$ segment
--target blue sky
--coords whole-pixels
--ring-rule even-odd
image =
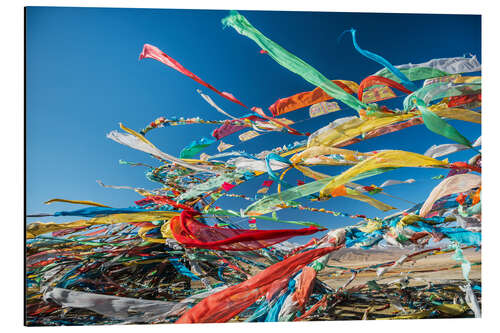
[[[220,21],[229,11],[29,7],[27,11],[26,47],[26,140],[26,194],[28,214],[76,209],[80,206],[61,204],[43,205],[44,201],[54,198],[95,201],[115,207],[127,207],[140,198],[134,191],[101,188],[96,182],[97,178],[106,184],[153,188],[158,187],[144,177],[145,168],[120,165],[118,159],[159,165],[153,158],[107,139],[106,134],[122,123],[138,131],[159,116],[198,116],[204,119],[225,119],[196,94],[196,89],[201,89],[230,114],[243,116],[247,110],[220,97],[179,73],[154,60],[137,60],[144,43],[154,44],[218,90],[230,92],[248,106],[268,107],[278,99],[315,88],[301,78],[280,66],[268,56],[259,53],[259,47],[251,40],[238,34],[231,28],[223,29]],[[481,62],[481,17],[468,15],[388,14],[241,11],[253,25],[268,37],[307,62],[329,78],[359,81],[381,69],[379,65],[360,55],[354,48],[348,34],[337,42],[337,38],[345,29],[356,28],[360,47],[383,56],[394,64],[426,62],[431,59],[475,54]],[[350,146],[356,150],[399,149],[422,153],[433,144],[452,143],[421,125]],[[361,181],[363,185],[379,184],[385,180],[415,178],[418,182],[388,187],[387,193],[415,202],[423,201],[438,181],[429,178],[443,173],[436,169],[400,169]],[[186,125],[153,130],[146,136],[161,149],[175,156],[193,140],[209,136],[216,125]],[[330,228],[351,224],[358,220],[293,210],[278,212],[279,218],[314,221]],[[252,154],[297,140],[296,136],[273,132],[237,146]],[[320,205],[327,209],[371,216],[387,215],[361,202],[336,197]],[[353,115],[354,111],[344,107],[343,111],[301,122],[295,126],[298,130],[311,132],[338,118]],[[480,125],[456,121],[448,121],[471,141],[480,135]],[[262,176],[234,189],[232,193],[253,195],[266,178]],[[219,206],[238,210],[248,205],[248,200],[220,199]],[[407,202],[377,195],[379,199],[401,209],[411,206]],[[285,116],[296,121],[308,119],[308,109],[302,109]],[[473,151],[449,155],[450,161],[465,160],[473,156]],[[294,228],[289,225],[267,222],[257,222],[260,228]],[[343,168],[324,167],[316,169],[332,175],[340,173]],[[222,140],[234,144],[238,143],[237,134]],[[298,178],[309,181],[290,172],[287,180],[292,183]],[[44,218],[39,221],[65,221],[73,218]],[[402,98],[386,104],[392,107],[401,106]],[[217,148],[214,144],[205,153],[214,154]]]

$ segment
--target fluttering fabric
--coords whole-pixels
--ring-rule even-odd
[[[80,220],[66,223],[42,222],[35,222],[28,225],[26,229],[26,238],[32,238],[50,232],[71,228],[85,227],[102,224],[104,225],[108,224],[125,223],[152,221],[163,219],[168,219],[179,214],[178,212],[158,211],[143,211],[145,212],[133,213],[113,214],[102,217],[97,217],[87,220]]]
[[[247,170],[252,171],[267,172],[268,169],[265,160],[247,158],[243,157],[236,157],[238,158],[229,159],[227,163],[233,165],[238,169]],[[271,170],[275,171],[283,169],[288,167],[288,163],[284,163],[276,160],[271,160],[269,163]]]
[[[297,236],[309,235],[321,231],[316,227],[312,226],[308,228],[298,229],[261,230],[228,229],[226,228],[212,227],[202,224],[194,219],[195,213],[186,211],[183,211],[179,217],[172,218],[170,227],[176,240],[180,243],[187,247],[193,247],[227,251],[249,251],[271,246],[274,244],[282,242],[292,237]]]
[[[482,97],[481,93],[477,94],[468,95],[460,96],[453,96],[449,97],[448,106],[449,107],[456,107],[472,109],[476,108],[480,106],[482,101]]]
[[[156,320],[178,316],[184,312],[189,307],[196,303],[197,301],[226,288],[226,286],[222,286],[202,293],[191,296],[179,302],[159,301],[106,295],[77,291],[61,288],[54,288],[48,291],[44,296],[45,299],[54,301],[66,307],[79,308],[87,309],[114,319],[124,321],[124,323],[150,323]]]
[[[403,181],[397,180],[387,180],[380,185],[378,186],[382,188],[384,187],[401,184],[408,183],[414,183],[415,181],[415,179],[408,179]]]
[[[262,185],[262,186],[269,187],[273,184],[273,181],[271,180],[267,180],[263,182]]]
[[[109,207],[109,206],[98,203],[91,201],[74,200],[62,199],[54,198],[43,203],[48,204],[50,204],[54,202],[62,202],[76,204],[88,205],[102,207]]]
[[[246,125],[240,125],[241,121],[234,121],[226,120],[222,126],[216,129],[212,132],[212,136],[219,140],[225,137],[243,129],[248,128],[248,126]]]
[[[423,120],[420,118],[412,118],[412,119],[394,124],[391,124],[384,126],[378,128],[370,131],[366,134],[365,134],[364,138],[367,139],[373,138],[378,136],[387,134],[395,132],[412,126],[419,125],[423,123]]]
[[[326,78],[322,74],[305,62],[292,54],[265,36],[253,26],[250,23],[246,18],[235,11],[231,11],[230,15],[222,20],[223,25],[232,27],[239,33],[251,39],[255,42],[263,49],[278,63],[289,70],[299,75],[315,86],[319,87],[329,95],[334,98],[357,110],[363,109],[369,106],[359,101],[354,97]]]
[[[229,191],[235,187],[235,185],[225,182],[220,186],[226,191]]]
[[[73,216],[90,217],[103,216],[113,214],[131,213],[142,212],[147,211],[142,208],[122,208],[100,207],[89,207],[81,209],[70,211],[59,211],[54,213],[53,216]]]
[[[291,201],[301,198],[320,191],[326,184],[335,177],[326,178],[311,182],[298,186],[288,189],[280,193],[276,193],[265,197],[255,202],[250,205],[244,210],[244,214],[249,215],[260,215],[268,213],[278,209],[277,206],[284,202]]]
[[[441,135],[460,144],[470,147],[473,146],[468,139],[461,134],[452,126],[442,119],[437,115],[433,112],[428,109],[424,101],[420,99],[415,97],[416,104],[422,115],[422,118],[426,127],[431,131],[439,135]]]
[[[158,48],[154,46],[149,44],[145,44],[141,53],[139,59],[149,58],[157,60],[170,67],[189,77],[200,84],[210,89],[225,98],[246,108],[247,108],[244,104],[237,99],[231,94],[227,92],[221,92],[211,85],[207,83],[197,76],[185,68],[179,63],[174,59],[170,57]]]
[[[237,117],[235,117],[229,114],[219,107],[211,98],[211,97],[203,93],[201,90],[197,89],[197,91],[200,95],[205,101],[219,112],[225,115],[230,118],[235,119],[237,119]]]
[[[306,266],[302,270],[296,291],[293,295],[293,299],[298,303],[300,309],[304,309],[305,305],[307,302],[314,286],[314,281],[317,272],[314,268]]]
[[[358,164],[342,173],[329,182],[321,191],[322,195],[330,192],[335,188],[352,180],[357,176],[375,169],[387,168],[410,167],[434,167],[447,165],[448,163],[444,161],[440,161],[423,155],[409,152],[394,150],[386,150],[379,153]]]
[[[420,210],[420,216],[425,217],[430,211],[434,203],[439,199],[447,195],[467,191],[471,189],[479,187],[481,184],[481,176],[470,173],[465,174],[455,175],[445,179],[433,189],[429,196],[426,200],[422,206]]]
[[[394,66],[399,70],[411,81],[423,80],[424,79],[461,73],[477,72],[481,71],[481,65],[475,55],[470,58],[462,57],[446,58],[432,59],[426,62],[418,64],[406,64]],[[389,71],[388,69],[384,68],[373,75],[388,77],[393,80],[399,81],[399,78]]]
[[[283,128],[287,129],[290,134],[297,135],[301,136],[306,134],[301,133],[294,129],[289,126],[288,123],[294,123],[289,120],[284,118],[275,118],[267,116],[263,110],[261,108],[257,107],[252,107],[252,109],[251,110],[260,116],[268,120],[276,126],[280,128],[282,127]]]
[[[182,149],[180,156],[182,158],[190,158],[194,157],[206,148],[212,144],[217,141],[216,140],[211,138],[201,138],[200,140],[196,140],[190,143],[190,145]]]
[[[216,189],[221,187],[224,182],[231,183],[235,181],[244,177],[244,173],[237,171],[233,173],[225,173],[218,176],[210,178],[206,181],[198,184],[190,188],[185,192],[179,195],[176,199],[178,201],[189,200],[209,191]]]
[[[193,165],[185,162],[175,157],[165,153],[161,151],[144,138],[141,141],[140,135],[136,133],[137,135],[121,133],[117,131],[113,131],[109,133],[108,132],[107,137],[112,140],[119,143],[130,147],[153,155],[159,158],[167,160],[176,163],[189,169],[205,172],[214,173],[218,172],[205,167]]]
[[[247,141],[252,139],[260,135],[259,133],[253,130],[249,131],[248,131],[240,135],[239,136],[238,138],[242,141]]]
[[[406,87],[392,80],[379,76],[368,76],[367,78],[363,79],[359,86],[358,93],[358,99],[362,100],[364,99],[364,95],[363,94],[364,90],[374,85],[380,84],[394,88],[395,88],[407,94],[411,94],[412,92],[413,91],[407,89]]]
[[[459,144],[444,144],[440,145],[434,145],[429,148],[423,155],[428,156],[434,158],[443,156],[451,154],[457,152],[465,150],[472,148],[470,147],[465,145]],[[481,144],[481,137],[478,137],[474,143],[473,142],[472,147],[476,147],[480,146]]]
[[[218,146],[217,149],[220,153],[221,152],[230,148],[234,146],[235,145],[228,144],[221,141]]]
[[[481,81],[481,77],[479,76],[463,76],[459,74],[452,74],[452,75],[437,77],[429,79],[426,79],[423,84],[423,86],[425,86],[436,83],[443,82],[458,84],[459,83],[480,83]]]
[[[299,93],[288,97],[279,99],[268,108],[274,116],[281,115],[305,107],[332,99],[333,98],[322,89],[318,87],[311,91]],[[358,84],[352,81],[338,80],[330,81],[337,85],[349,94],[354,94],[358,89]]]
[[[365,90],[362,95],[362,101],[369,104],[397,97],[393,90],[387,86],[381,85],[379,86],[372,87],[368,90]]]
[[[340,109],[340,108],[336,102],[321,102],[311,106],[309,110],[309,116],[312,118],[316,117],[330,113],[341,110]]]
[[[355,37],[356,29],[350,29],[352,36],[354,46],[359,53],[368,58],[382,65],[394,75],[401,80],[402,84],[409,90],[416,90],[416,85],[412,82],[402,73],[388,61],[384,58],[374,53],[360,48],[356,40],[356,35]]]
[[[429,156],[430,157],[435,158],[451,154],[457,152],[469,149],[471,148],[467,146],[462,144],[443,144],[441,145],[434,145],[429,148],[424,154],[425,156]]]
[[[382,127],[406,120],[416,116],[412,114],[402,114],[400,115],[396,115],[377,118],[370,118],[365,120],[355,116],[340,118],[311,134],[308,139],[307,147],[318,146],[339,146],[360,135]]]
[[[392,206],[384,203],[369,196],[363,194],[355,190],[349,188],[343,187],[343,190],[341,194],[338,193],[334,196],[343,196],[349,198],[367,203],[376,208],[382,211],[388,211],[396,208]]]
[[[422,100],[427,105],[436,100],[440,100],[444,98],[459,96],[476,95],[481,92],[482,87],[481,83],[455,84],[443,82],[440,82],[428,85],[421,88],[408,95],[403,102],[404,110],[407,111],[414,109],[416,106],[416,100]]]
[[[179,307],[177,302],[173,302],[149,300],[103,295],[59,288],[55,288],[45,293],[45,299],[50,299],[66,307],[89,309],[100,314],[119,320],[125,320],[128,322],[150,322],[161,317],[166,317],[172,314],[179,313],[182,307]],[[178,311],[172,310],[178,305]],[[188,305],[187,303],[184,308]]]
[[[361,153],[356,151],[339,148],[322,146],[313,146],[306,149],[301,152],[296,154],[290,158],[290,162],[296,163],[303,162],[311,158],[320,156],[325,155],[339,155],[343,157],[347,161],[356,162],[365,158],[373,155],[373,153]]]

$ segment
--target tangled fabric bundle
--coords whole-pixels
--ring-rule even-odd
[[[239,118],[225,112],[210,96],[197,89],[200,95],[218,114],[231,119],[211,120],[179,117],[159,117],[138,132],[119,124],[124,132],[112,131],[107,136],[113,141],[148,154],[155,159],[155,165],[120,161],[124,165],[147,168],[146,178],[161,185],[154,189],[99,184],[106,188],[135,191],[141,198],[128,207],[114,207],[87,200],[51,199],[46,204],[68,203],[88,207],[49,214],[31,214],[28,218],[72,216],[87,218],[63,223],[30,221],[26,228],[27,321],[29,325],[66,325],[134,323],[198,323],[238,321],[283,321],[349,319],[391,319],[481,316],[481,280],[473,277],[481,261],[469,259],[471,249],[481,249],[481,137],[473,143],[445,119],[461,120],[466,125],[481,122],[481,77],[462,75],[481,71],[477,57],[432,59],[424,63],[393,66],[388,60],[359,46],[352,28],[353,45],[358,52],[385,67],[358,83],[350,80],[329,80],[313,67],[268,38],[239,13],[232,11],[222,22],[253,41],[278,64],[314,85],[316,89],[280,99],[269,107],[272,117],[257,107],[249,108],[229,93],[217,90],[155,46],[145,44],[140,57],[162,62],[226,99],[247,109],[249,113]],[[423,182],[417,176],[403,180],[387,178],[379,186],[356,183],[399,168],[426,168],[438,173],[433,179],[442,179],[427,196],[407,209],[382,218],[323,208],[325,200],[341,198],[372,207],[382,212],[395,210],[380,195],[395,198],[390,192],[393,186],[409,186]],[[384,149],[361,152],[350,146],[362,141],[421,125],[420,130],[437,133],[446,143],[433,145],[423,153],[392,149]],[[210,137],[195,137],[176,157],[159,149],[145,137],[151,129],[190,124],[218,125]],[[330,220],[338,217],[349,218],[353,223],[304,241],[302,245],[290,242],[297,236],[307,237],[328,230],[312,221],[280,219],[276,212],[289,209],[326,214]],[[310,106],[307,120],[328,114],[334,116],[343,112],[337,101],[355,110],[356,115],[343,115],[309,133],[302,133],[294,128],[298,121],[275,117]],[[265,147],[258,153],[249,153],[238,147],[269,133],[290,136],[290,143],[280,147]],[[377,259],[376,263],[354,261],[355,253],[376,253],[387,246],[392,259]],[[424,274],[457,270],[462,270],[463,279],[437,283]],[[448,256],[454,265],[436,267],[415,265],[431,256]],[[395,91],[405,95],[401,111],[375,103],[397,98]],[[455,152],[472,153],[470,160],[450,162],[446,157]],[[244,183],[250,184],[257,178],[258,186],[250,195],[238,193]],[[231,209],[222,198],[243,198],[245,204]],[[235,145],[219,141],[234,134],[242,141]],[[290,229],[271,227],[274,222],[298,225]],[[294,171],[304,179],[289,180],[290,170]],[[211,156],[206,153],[216,146],[219,152]],[[345,313],[358,313],[354,318]]]
[[[224,290],[205,299],[181,317],[176,323],[220,322],[226,322],[252,304],[260,297],[268,292],[275,282],[279,282],[284,283],[280,280],[286,279],[286,284],[291,275],[306,264],[339,248],[337,247],[327,247],[313,250],[301,254],[297,254],[282,261],[270,267],[242,283]]]

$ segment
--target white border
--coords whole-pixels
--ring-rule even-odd
[[[220,332],[260,330],[277,330],[296,331],[315,330],[355,332],[359,330],[374,332],[398,331],[403,332],[421,332],[427,328],[432,332],[492,331],[500,296],[498,292],[498,247],[500,232],[496,211],[499,186],[496,174],[499,169],[498,136],[500,121],[496,98],[499,94],[495,89],[496,82],[500,77],[498,70],[499,54],[498,50],[499,20],[497,1],[457,1],[429,0],[407,1],[396,0],[356,1],[260,1],[219,0],[205,1],[155,1],[151,0],[109,1],[105,0],[73,1],[33,1],[4,1],[0,12],[2,56],[1,67],[1,100],[2,170],[2,236],[1,240],[2,248],[1,272],[3,292],[1,305],[2,327],[7,329],[38,330],[67,330],[100,332],[148,330],[193,332],[197,331]],[[483,319],[477,320],[462,319],[456,320],[368,321],[262,324],[186,325],[128,326],[98,327],[28,328],[22,327],[23,289],[23,187],[23,167],[24,63],[24,6],[61,6],[96,7],[145,8],[228,9],[371,12],[415,13],[483,14],[483,79],[487,89],[483,97],[484,112],[483,133],[485,145],[483,200],[484,241],[483,260]]]

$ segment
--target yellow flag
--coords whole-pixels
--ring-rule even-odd
[[[299,163],[307,159],[325,155],[337,154],[342,156],[346,160],[354,162],[358,160],[357,157],[368,156],[374,155],[371,153],[362,153],[346,149],[338,148],[334,147],[318,146],[313,146],[291,157],[290,160],[293,163]]]
[[[106,205],[105,205],[91,201],[70,200],[64,199],[60,199],[54,198],[43,203],[48,204],[50,204],[54,202],[62,202],[76,204],[80,204],[93,206],[104,207],[111,207]]]
[[[147,212],[131,213],[113,214],[101,217],[98,217],[87,220],[78,220],[73,222],[63,223],[48,222],[46,223],[38,222],[30,223],[27,227],[26,237],[29,239],[46,233],[71,228],[82,227],[86,227],[95,225],[123,223],[144,222],[169,219],[180,214],[179,212],[161,211],[149,211]]]
[[[389,115],[383,117],[363,119],[355,117],[331,129],[326,129],[317,135],[310,138],[307,147],[319,146],[334,146],[347,141],[360,135],[382,127],[407,120],[416,117],[420,116],[420,112],[413,112],[405,114]],[[455,108],[450,108],[443,104],[439,104],[428,107],[432,112],[441,117],[476,123],[481,123],[481,114],[467,109]]]
[[[447,104],[436,104],[427,108],[432,111],[436,114],[441,117],[459,120],[481,124],[481,113],[475,112],[467,109],[457,108],[450,108],[445,105]]]
[[[170,220],[163,224],[160,230],[162,235],[164,238],[168,238],[175,239],[170,226],[171,222],[171,218]]]
[[[348,182],[353,178],[363,173],[377,168],[398,167],[428,167],[443,166],[449,163],[446,161],[441,161],[419,154],[410,152],[395,150],[389,150],[387,151],[383,151],[352,167],[330,181],[320,192],[321,195],[327,195],[335,188]]]
[[[395,208],[371,197],[363,194],[355,190],[346,187],[346,192],[348,193],[343,196],[360,201],[367,203],[376,208],[380,210],[385,211],[391,210]]]
[[[416,113],[407,113],[409,114],[395,115],[390,115],[378,118],[369,118],[365,120],[355,117],[333,128],[326,130],[314,137],[311,137],[308,143],[308,147],[317,146],[334,146],[351,139],[362,134],[378,128],[415,117]]]
[[[147,227],[141,227],[138,232],[138,234],[143,240],[148,241],[154,243],[159,243],[163,244],[165,243],[165,239],[159,239],[147,237],[146,234],[149,230],[151,230],[155,228],[157,228],[157,226],[149,226]]]

